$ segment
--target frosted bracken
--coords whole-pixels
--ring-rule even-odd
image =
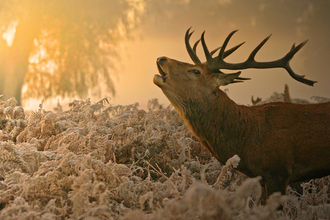
[[[247,179],[234,169],[239,163],[239,155],[234,155],[223,167],[206,151],[189,131],[172,106],[166,107],[159,105],[157,100],[150,100],[147,111],[140,109],[137,103],[125,106],[112,106],[107,98],[93,104],[88,100],[71,102],[69,111],[63,111],[59,108],[53,112],[44,110],[41,104],[39,109],[27,115],[22,107],[16,106],[16,100],[12,98],[0,103],[0,219],[175,219],[323,219],[329,217],[330,209],[329,200],[330,190],[328,177],[301,184],[301,188],[297,190],[289,189],[288,195],[284,196],[277,194],[272,195],[265,206],[261,206],[259,202],[262,190],[258,178]],[[283,205],[283,211],[276,210],[279,205]]]

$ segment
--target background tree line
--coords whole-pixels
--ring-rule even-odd
[[[100,0],[96,1],[86,0],[72,0],[68,1],[52,0],[1,0],[0,5],[0,78],[0,92],[4,99],[14,97],[21,103],[22,98],[51,98],[55,96],[84,98],[90,95],[115,95],[115,86],[112,78],[115,73],[121,71],[115,68],[120,60],[120,45],[124,39],[134,37],[131,32],[142,27],[144,36],[149,34],[170,36],[179,31],[183,33],[187,28],[184,21],[188,20],[193,25],[202,25],[205,29],[214,31],[209,35],[215,35],[223,30],[232,29],[239,24],[240,30],[257,28],[268,33],[276,32],[284,37],[291,36],[304,40],[311,37],[313,41],[301,52],[305,59],[303,73],[313,80],[313,73],[329,71],[330,65],[328,61],[330,45],[328,38],[330,31],[329,24],[330,20],[329,16],[330,2],[319,0],[274,0],[270,1],[260,0],[247,1],[241,0],[207,0],[203,1],[195,0],[168,0],[164,1],[150,0]],[[330,81],[330,73],[324,79]],[[321,44],[320,49],[315,50],[316,46]],[[104,87],[107,94],[101,94]]]

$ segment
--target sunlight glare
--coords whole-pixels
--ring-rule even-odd
[[[16,31],[16,26],[18,25],[18,21],[12,21],[8,26],[6,31],[4,32],[2,36],[5,41],[6,39],[7,44],[9,47],[12,46]]]

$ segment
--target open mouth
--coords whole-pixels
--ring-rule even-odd
[[[157,67],[159,72],[161,76],[160,76],[163,80],[164,84],[165,83],[168,77],[166,73],[164,72],[162,68],[157,61]]]

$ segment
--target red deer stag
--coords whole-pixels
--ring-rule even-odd
[[[262,198],[266,199],[271,193],[279,191],[285,195],[288,184],[325,176],[330,174],[330,103],[312,104],[296,104],[279,102],[250,107],[236,104],[218,87],[249,79],[240,77],[240,72],[227,74],[221,72],[222,69],[237,70],[252,68],[260,69],[267,68],[284,68],[296,80],[311,86],[317,81],[312,81],[294,73],[289,64],[294,54],[302,48],[307,41],[293,47],[283,58],[268,62],[261,62],[255,61],[255,55],[266,42],[270,36],[263,40],[251,53],[245,62],[237,63],[229,63],[223,60],[243,44],[240,44],[228,50],[225,50],[229,40],[236,31],[231,32],[224,42],[217,57],[212,56],[219,48],[210,53],[204,39],[204,33],[192,48],[189,41],[192,34],[188,28],[185,37],[185,42],[187,50],[194,64],[183,63],[166,57],[157,58],[157,65],[160,75],[155,75],[153,81],[163,92],[205,148],[223,164],[231,157],[236,154],[240,156],[241,160],[237,170],[250,177],[262,176],[262,183],[265,193]],[[207,62],[202,63],[196,54],[196,45],[201,41]]]

